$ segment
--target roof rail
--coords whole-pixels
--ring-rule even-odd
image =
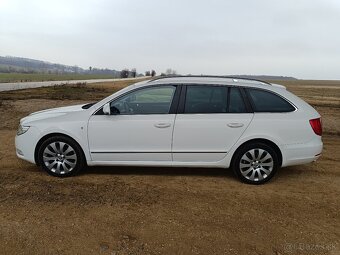
[[[148,82],[152,82],[158,80],[169,78],[227,78],[231,79],[240,80],[254,81],[262,83],[269,85],[273,85],[271,83],[261,80],[249,78],[234,76],[226,76],[208,75],[171,75],[167,76],[163,76],[152,79]]]

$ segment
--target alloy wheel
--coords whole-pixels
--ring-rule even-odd
[[[251,181],[261,181],[267,178],[273,170],[274,166],[274,161],[272,156],[270,153],[263,149],[257,148],[255,148],[250,150],[243,154],[241,158],[240,163],[239,165],[241,174],[247,179]]]
[[[56,141],[51,143],[46,146],[43,152],[43,162],[48,169],[54,173],[59,174],[65,174],[69,173],[76,167],[77,163],[77,155],[75,149],[67,143],[59,141]]]

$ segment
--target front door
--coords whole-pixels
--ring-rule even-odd
[[[164,85],[162,86],[155,86],[137,89],[114,100],[110,104],[112,115],[104,115],[102,111],[99,111],[90,118],[88,126],[88,136],[91,155],[93,161],[100,161],[104,162],[117,161],[125,162],[130,161],[172,161],[171,153],[172,135],[174,126],[175,114],[170,113],[171,106],[176,90],[176,86]]]

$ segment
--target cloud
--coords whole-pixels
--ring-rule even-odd
[[[340,75],[334,66],[340,61],[340,36],[337,32],[340,22],[340,2],[335,0],[296,1],[250,0],[231,1],[219,0],[204,1],[200,0],[165,0],[161,1],[151,0],[118,0],[114,1],[104,0],[49,1],[37,0],[26,1],[12,0],[0,0],[0,55],[14,55],[41,59],[68,64],[77,64],[84,67],[93,66],[114,68],[119,69],[136,67],[141,72],[152,68],[161,72],[170,67],[181,73],[236,74],[257,74],[294,75],[301,78],[340,79]]]

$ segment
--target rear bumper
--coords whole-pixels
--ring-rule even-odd
[[[317,160],[321,155],[323,147],[322,139],[318,137],[317,139],[313,139],[313,140],[307,143],[286,145],[282,146],[283,161],[282,164],[283,167],[288,166],[304,164],[310,163]]]

